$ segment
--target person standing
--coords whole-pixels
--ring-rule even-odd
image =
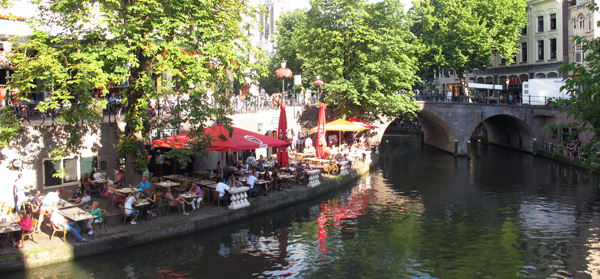
[[[15,181],[15,183],[13,189],[15,201],[15,212],[18,214],[21,209],[22,205],[22,203],[27,201],[27,198],[25,194],[25,186],[26,186],[23,178],[23,174],[21,173]]]
[[[60,200],[60,193],[61,195],[63,189],[59,188],[54,192],[49,192],[43,200],[41,207],[40,207],[38,220],[37,231],[40,232],[41,225],[43,222],[45,217],[50,217],[55,210],[55,206]]]
[[[164,163],[164,158],[160,150],[158,150],[156,154],[155,163],[155,167],[156,177],[158,177],[162,183],[162,180],[164,173],[163,167]]]

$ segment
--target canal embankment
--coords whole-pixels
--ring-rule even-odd
[[[90,238],[88,242],[75,242],[72,236],[68,235],[65,242],[62,238],[62,234],[58,233],[50,240],[52,232],[50,226],[42,227],[42,232],[35,235],[36,244],[29,240],[25,241],[25,248],[10,248],[5,245],[0,254],[0,272],[5,272],[39,267],[118,250],[126,251],[126,248],[208,230],[242,220],[254,216],[319,197],[324,194],[349,184],[368,173],[373,165],[378,161],[378,155],[374,154],[372,163],[368,164],[360,163],[355,165],[348,175],[336,176],[323,175],[320,180],[321,185],[311,188],[301,185],[296,185],[285,191],[271,191],[267,197],[249,198],[250,205],[240,209],[232,210],[223,206],[207,205],[196,212],[189,215],[182,215],[172,211],[168,216],[164,207],[160,216],[152,220],[140,220],[136,226],[123,221],[120,215],[111,215],[104,221],[108,224],[105,229],[98,230],[94,236],[83,235]]]

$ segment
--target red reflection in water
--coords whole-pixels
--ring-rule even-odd
[[[356,224],[356,217],[366,214],[366,209],[370,201],[370,197],[368,193],[368,189],[354,189],[351,194],[346,200],[344,205],[338,200],[330,200],[320,205],[320,212],[317,221],[318,226],[320,229],[318,233],[319,243],[319,249],[322,254],[322,260],[327,259],[323,256],[327,253],[326,243],[327,231],[327,225],[341,225],[341,229],[347,229],[346,225],[352,225]]]
[[[190,278],[187,273],[183,272],[177,272],[173,270],[169,269],[165,269],[163,268],[157,267],[157,270],[160,276],[159,278]]]

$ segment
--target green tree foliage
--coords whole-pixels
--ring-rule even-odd
[[[268,93],[281,92],[282,80],[274,74],[277,69],[281,67],[281,60],[286,59],[286,68],[290,68],[295,75],[302,73],[301,62],[298,57],[298,42],[306,20],[306,10],[298,9],[282,14],[276,24],[278,32],[276,36],[277,47],[277,51],[272,55],[267,63],[268,70],[260,80],[260,84]],[[290,90],[293,83],[293,79],[286,79],[286,90]],[[305,83],[308,85],[308,81]]]
[[[419,39],[421,44],[419,58],[422,77],[430,78],[434,70],[456,70],[461,80],[465,71],[471,72],[475,69],[486,69],[493,54],[498,54],[510,64],[514,62],[514,56],[519,50],[517,42],[521,37],[520,30],[527,25],[526,0],[416,0],[410,12],[413,24],[412,29],[414,33]]]
[[[171,124],[191,124],[190,147],[194,154],[200,154],[210,140],[202,132],[211,119],[228,123],[228,101],[227,94],[231,94],[231,75],[238,80],[242,80],[242,74],[252,72],[248,59],[252,53],[246,34],[250,24],[242,24],[243,17],[252,15],[252,11],[244,0],[173,1],[169,0],[112,0],[108,1],[86,0],[36,0],[40,10],[39,16],[33,19],[35,30],[29,41],[17,47],[12,61],[15,73],[8,86],[18,90],[18,97],[24,99],[31,93],[47,92],[50,97],[37,107],[41,110],[62,107],[61,120],[71,125],[71,139],[65,147],[68,151],[76,153],[81,144],[81,125],[103,119],[97,108],[103,106],[106,102],[94,100],[91,91],[100,88],[100,99],[104,100],[111,87],[125,85],[126,89],[122,92],[126,127],[123,132],[121,143],[130,146],[142,146],[129,141],[146,142],[152,125],[162,125],[166,123],[152,123],[147,112],[150,99],[175,98],[179,100],[174,112],[176,116]],[[11,123],[11,114],[3,114],[4,123]],[[125,148],[132,157],[142,153]],[[2,137],[3,144],[7,144],[11,137]]]
[[[400,112],[417,112],[418,106],[410,98],[407,93],[401,95],[401,91],[410,92],[412,85],[418,81],[415,55],[416,51],[413,43],[416,39],[410,31],[406,21],[406,16],[399,1],[389,0],[377,3],[369,3],[363,0],[313,0],[310,8],[306,15],[306,24],[297,32],[298,56],[302,64],[302,74],[310,80],[314,80],[316,75],[320,75],[325,84],[325,103],[337,104],[336,111],[341,117],[370,115],[375,117],[386,116],[396,117]]]
[[[564,128],[569,128],[569,133],[566,138],[571,141],[580,134],[589,132],[592,136],[588,143],[583,146],[582,152],[585,154],[598,154],[600,151],[600,139],[597,137],[600,132],[600,98],[598,98],[600,91],[600,85],[598,82],[600,79],[600,39],[596,38],[591,40],[581,37],[575,37],[573,43],[582,46],[582,50],[585,54],[582,64],[575,62],[563,65],[560,69],[569,73],[565,81],[565,86],[560,89],[566,91],[570,99],[563,99],[553,100],[553,106],[565,108],[566,115],[574,120],[565,127],[560,125],[550,125],[548,128],[564,132]],[[600,159],[595,156],[587,156],[585,163],[599,163]],[[588,9],[597,12],[599,7],[595,4],[588,4]],[[565,141],[562,146],[567,146]],[[600,20],[597,24],[600,26]]]

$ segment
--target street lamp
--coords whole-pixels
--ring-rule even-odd
[[[510,100],[509,94],[510,96],[509,89],[509,83],[510,81],[508,77],[505,79],[506,89],[506,94],[507,94],[506,98],[508,98]]]
[[[282,99],[284,104],[285,102],[284,88],[285,86],[285,78],[291,78],[293,74],[291,70],[288,68],[286,68],[286,63],[288,62],[284,59],[282,59],[280,63],[281,63],[281,68],[280,68],[275,72],[276,76],[282,78]]]
[[[313,85],[317,86],[317,95],[319,99],[321,99],[320,90],[320,86],[321,86],[325,83],[320,79],[320,75],[318,75],[317,74],[316,79],[313,83]]]

